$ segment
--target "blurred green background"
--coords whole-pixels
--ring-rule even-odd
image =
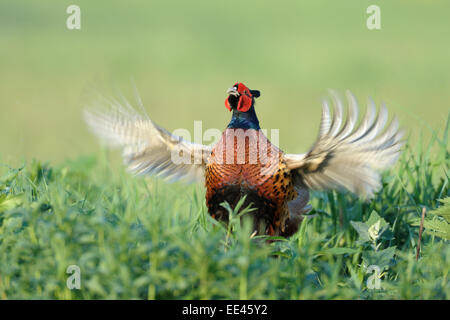
[[[262,128],[280,128],[280,146],[289,152],[304,152],[316,138],[321,112],[320,100],[327,94],[327,88],[351,89],[362,104],[371,95],[377,103],[385,101],[390,112],[398,115],[402,126],[416,139],[422,130],[428,136],[432,130],[443,130],[450,107],[450,1],[271,1],[32,1],[2,0],[0,6],[0,161],[13,164],[33,158],[56,161],[98,151],[98,143],[84,125],[81,113],[87,92],[110,83],[126,92],[136,84],[148,112],[156,122],[170,130],[181,128],[193,129],[193,120],[203,120],[203,128],[224,128],[231,117],[223,104],[226,89],[238,80],[263,93],[256,106]],[[369,31],[366,26],[366,7],[375,3],[381,7],[381,30]],[[67,8],[72,3],[81,7],[81,30],[66,29]]]

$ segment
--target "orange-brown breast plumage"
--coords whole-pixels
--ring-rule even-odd
[[[216,218],[224,221],[228,221],[228,214],[224,208],[219,205],[224,201],[228,201],[233,207],[243,195],[247,195],[247,203],[252,202],[258,211],[254,214],[257,220],[264,220],[255,222],[257,228],[261,229],[261,221],[264,228],[261,232],[272,234],[281,234],[284,230],[284,224],[289,215],[287,202],[295,198],[297,194],[294,188],[290,174],[282,160],[282,151],[270,143],[260,130],[250,129],[233,129],[227,128],[209,157],[205,172],[206,202],[210,213]]]

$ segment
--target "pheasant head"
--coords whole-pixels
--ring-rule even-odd
[[[260,92],[257,90],[251,90],[246,87],[243,83],[235,83],[232,87],[227,90],[228,96],[225,101],[225,105],[227,109],[231,111],[235,109],[241,112],[246,112],[252,107],[254,98],[258,98],[260,96]]]
[[[225,105],[229,111],[233,112],[232,118],[228,128],[259,129],[259,122],[256,116],[254,105],[254,99],[260,97],[260,91],[256,90],[251,90],[242,83],[235,83],[232,87],[227,90],[228,97],[225,100]]]

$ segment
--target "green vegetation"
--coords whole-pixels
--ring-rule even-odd
[[[424,223],[425,228],[429,229],[429,232],[434,235],[450,241],[450,196],[440,201],[444,204],[437,209],[430,212],[432,214],[438,216],[431,219],[425,220]]]
[[[203,188],[194,185],[188,188],[179,184],[169,185],[159,180],[134,178],[122,171],[113,170],[105,157],[96,158],[88,157],[54,166],[36,162],[17,169],[3,169],[0,185],[0,299],[27,298],[88,299],[94,298],[211,299],[450,299],[450,247],[437,231],[428,230],[429,222],[448,218],[448,205],[435,211],[439,216],[427,217],[421,245],[420,259],[415,261],[421,208],[434,209],[440,205],[440,200],[450,196],[448,176],[450,157],[447,147],[449,128],[448,123],[443,137],[435,135],[426,149],[419,144],[417,148],[406,147],[395,171],[383,175],[383,188],[371,202],[362,202],[349,194],[334,193],[315,193],[312,202],[313,210],[294,237],[269,243],[259,237],[250,237],[249,223],[239,224],[239,215],[246,216],[252,209],[235,210],[230,228],[225,228],[210,218],[204,204]],[[81,290],[70,290],[65,286],[69,275],[65,273],[69,265],[78,265],[81,271]],[[380,288],[372,286],[376,283],[375,273],[367,270],[374,265],[379,267]],[[437,153],[430,153],[432,145],[436,147]]]
[[[448,208],[449,186],[448,115],[450,96],[450,33],[450,1],[438,0],[432,2],[376,0],[381,9],[382,30],[370,31],[366,28],[366,10],[373,0],[330,1],[162,1],[75,1],[81,7],[81,30],[66,30],[67,7],[75,2],[66,0],[1,0],[0,11],[0,299],[54,298],[59,299],[122,298],[172,299],[176,298],[321,299],[450,299],[450,247],[448,243]],[[90,92],[112,84],[127,93],[134,81],[150,116],[166,129],[186,128],[193,131],[193,120],[203,120],[203,129],[225,127],[231,117],[223,104],[226,89],[237,80],[262,93],[255,106],[263,129],[280,128],[280,147],[290,153],[304,153],[316,137],[321,113],[320,99],[328,88],[351,89],[363,106],[367,96],[372,96],[378,105],[384,99],[391,115],[395,113],[410,139],[397,166],[383,175],[383,188],[371,202],[363,202],[346,193],[313,193],[311,215],[292,239],[267,243],[261,238],[250,238],[250,229],[235,222],[227,230],[206,214],[203,186],[170,185],[155,179],[133,178],[118,165],[119,155],[84,156],[97,152],[99,146],[82,121],[82,107],[90,100]],[[81,270],[81,290],[68,290],[66,267],[77,264]],[[422,209],[427,208],[419,261],[415,257]],[[376,283],[369,265],[377,265],[381,273],[380,289],[369,289],[367,283]]]

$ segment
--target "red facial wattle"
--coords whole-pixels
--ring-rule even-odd
[[[247,112],[250,108],[252,104],[252,95],[250,91],[244,84],[240,83],[238,85],[238,91],[241,95],[239,100],[237,109],[242,112]]]
[[[236,83],[233,87],[237,87],[237,90],[240,95],[237,107],[237,110],[242,112],[246,112],[251,108],[252,104],[252,95],[250,91],[244,84],[240,83]],[[225,101],[225,105],[227,109],[231,111],[231,107],[228,100],[229,98],[228,96]]]

